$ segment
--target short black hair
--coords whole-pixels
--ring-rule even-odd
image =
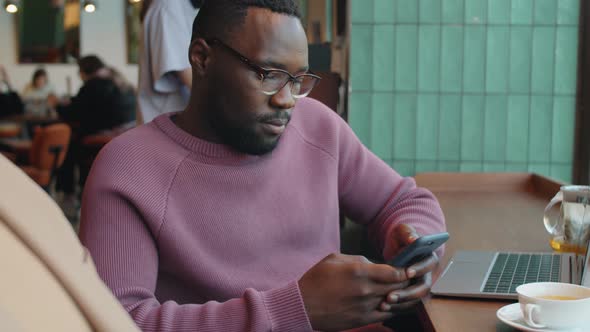
[[[105,67],[104,63],[98,56],[94,55],[90,55],[81,58],[78,61],[79,70],[83,73],[89,75],[95,74],[97,71]]]
[[[37,79],[44,76],[45,77],[47,77],[48,76],[46,70],[42,68],[39,68],[34,71],[32,79],[32,83],[34,84]]]
[[[249,7],[255,7],[268,9],[273,12],[290,16],[301,18],[298,4],[298,0],[205,0],[199,11],[197,16],[194,21],[192,31],[192,40],[198,37],[203,38],[217,38],[226,39],[233,30],[243,24]]]

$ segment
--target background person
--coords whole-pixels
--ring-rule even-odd
[[[114,71],[110,68],[98,57],[94,55],[82,57],[78,62],[79,74],[83,84],[76,96],[56,107],[61,119],[69,123],[72,127],[73,133],[65,160],[58,172],[56,189],[64,193],[64,198],[61,205],[68,217],[75,218],[79,205],[75,175],[75,170],[78,166],[82,157],[81,148],[81,140],[86,136],[116,129],[134,122],[135,118],[135,95],[130,87],[122,81],[122,77],[118,75],[113,76]]]
[[[24,105],[19,95],[13,89],[8,74],[5,69],[4,66],[0,65],[0,117],[13,115],[18,114],[22,114],[24,110]]]
[[[191,67],[188,58],[187,51],[190,41],[192,24],[202,2],[197,0],[146,0],[142,5],[140,16],[143,27],[140,46],[138,97],[138,123],[147,123],[163,112],[176,111],[184,109],[188,103],[192,81]]]
[[[56,98],[53,86],[50,84],[46,70],[39,67],[33,74],[32,81],[24,88],[22,95],[25,105],[25,113],[39,116],[48,115],[51,107],[51,102],[50,98]]]

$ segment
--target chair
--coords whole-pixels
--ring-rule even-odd
[[[91,135],[87,136],[82,139],[80,147],[80,158],[79,162],[80,178],[79,183],[82,188],[84,187],[87,178],[91,167],[94,160],[102,148],[114,138],[117,135],[113,133],[106,133],[102,134]]]
[[[340,114],[341,112],[339,108],[340,98],[340,88],[342,83],[342,79],[338,73],[330,72],[316,72],[322,78],[317,86],[313,89],[308,96],[319,101],[323,103],[334,111]]]
[[[19,165],[26,174],[42,187],[47,190],[53,181],[56,172],[63,163],[68,149],[71,135],[71,128],[67,125],[62,123],[58,123],[42,127],[35,128],[27,165]]]
[[[97,273],[88,251],[82,246],[69,222],[53,200],[15,165],[0,155],[0,236],[0,266],[2,266],[2,280],[0,287],[0,330],[17,332],[42,331],[75,331],[79,332],[92,331],[139,331],[129,316],[101,280]]]
[[[80,145],[79,162],[80,178],[79,185],[83,188],[93,162],[100,151],[104,146],[117,136],[136,126],[136,121],[134,120],[108,130],[104,130],[95,134],[84,136],[81,140]]]

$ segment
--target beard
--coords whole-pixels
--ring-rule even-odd
[[[231,119],[221,110],[230,108],[213,107],[208,117],[209,123],[224,144],[239,152],[252,155],[264,155],[274,150],[278,144],[279,140],[281,136],[269,137],[262,134],[256,131],[256,125],[268,121],[276,119],[287,120],[287,125],[290,119],[290,115],[287,111],[283,110],[270,114],[250,117],[244,116],[237,120]]]

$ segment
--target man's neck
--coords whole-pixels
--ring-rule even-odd
[[[208,125],[208,121],[206,120],[202,111],[204,105],[197,105],[197,103],[191,100],[185,109],[176,116],[172,117],[174,124],[184,131],[193,136],[213,143],[219,143],[220,141],[218,137]]]

